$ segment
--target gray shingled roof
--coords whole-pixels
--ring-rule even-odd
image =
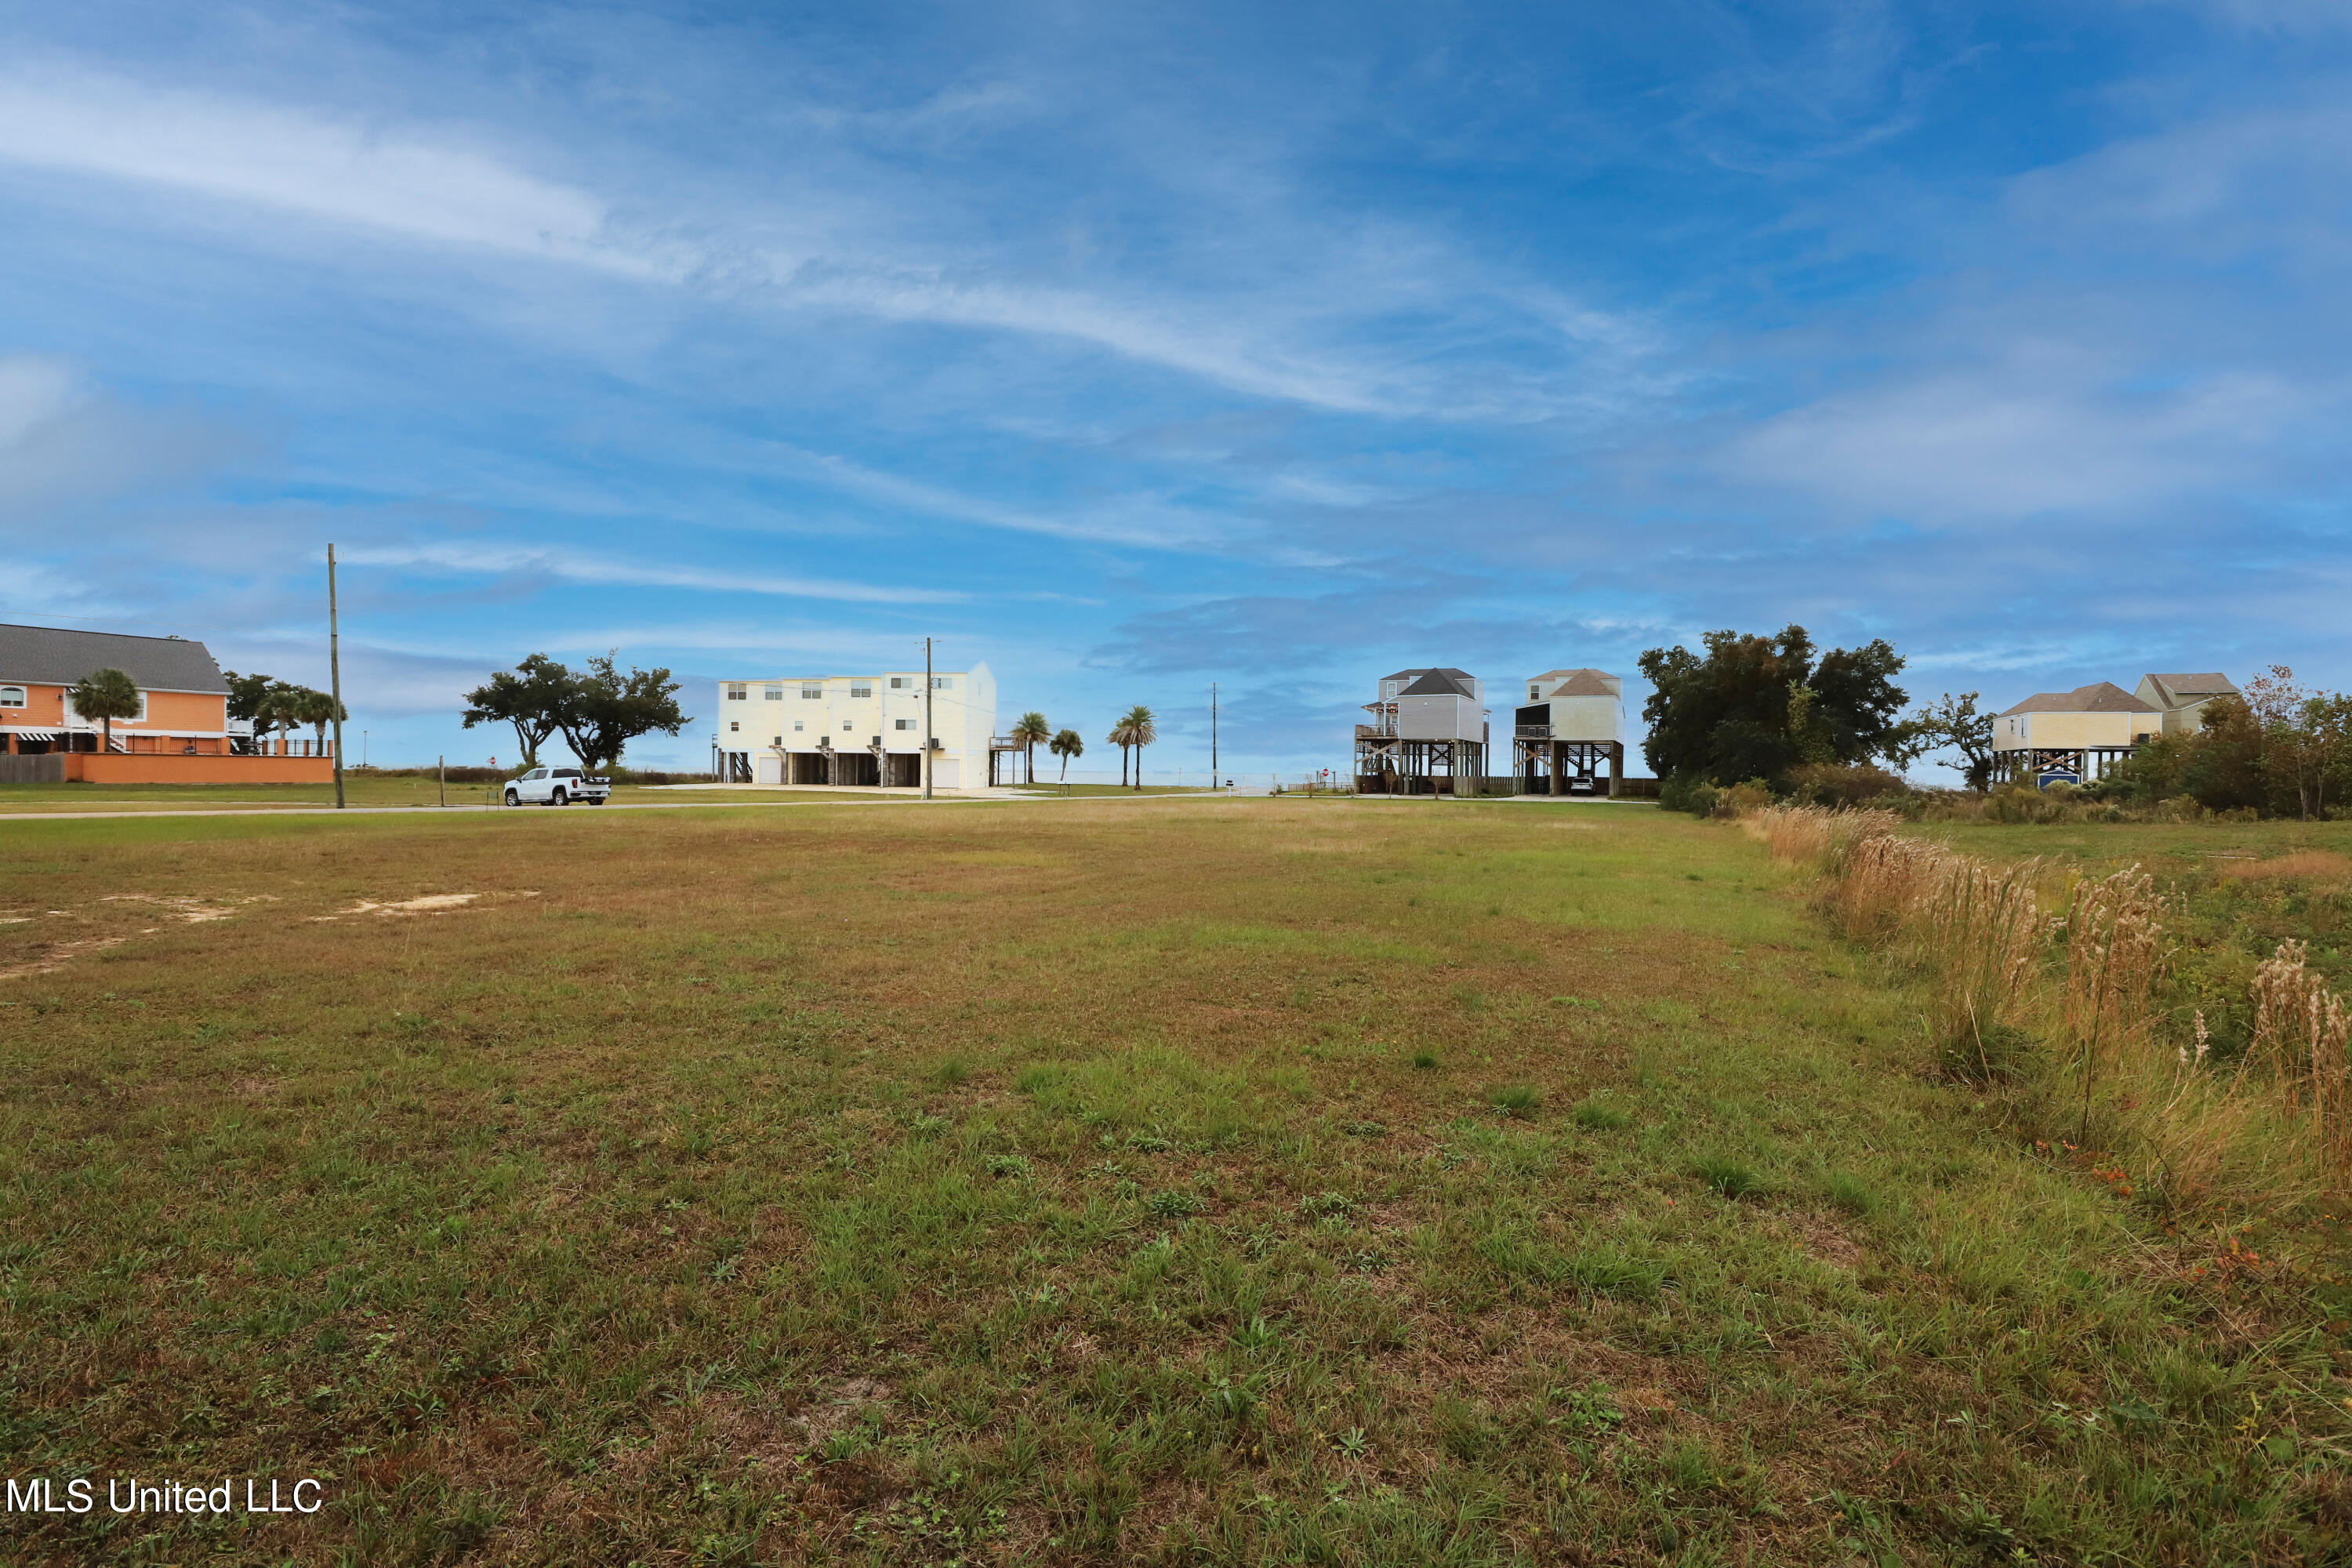
[[[2152,673],[2146,678],[2158,683],[2174,694],[2185,697],[2201,697],[2225,694],[2239,695],[2239,689],[2221,672],[2172,674]]]
[[[203,643],[192,640],[0,624],[0,679],[15,682],[70,685],[100,668],[122,668],[142,689],[226,694],[228,689],[218,666]]]
[[[2116,712],[2156,713],[2161,710],[2107,681],[2094,682],[2064,693],[2039,693],[2005,710],[2000,717],[2036,712]]]
[[[1420,678],[1403,689],[1401,695],[1412,696],[1471,696],[1470,677],[1464,671],[1448,668],[1433,668],[1421,673]]]

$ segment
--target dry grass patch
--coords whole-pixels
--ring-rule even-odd
[[[2326,1474],[2344,1436],[2322,1335],[2221,1360],[2212,1333],[2242,1302],[2143,1268],[2158,1237],[2080,1170],[2033,1155],[1919,1068],[1926,998],[1821,939],[1789,873],[1737,834],[1633,807],[1564,825],[1528,805],[1283,799],[508,817],[40,825],[0,874],[0,908],[68,910],[0,931],[0,959],[36,957],[61,940],[131,938],[0,992],[0,1247],[7,1442],[20,1470],[331,1474],[331,1505],[302,1538],[152,1521],[126,1539],[70,1518],[31,1522],[10,1543],[27,1561],[301,1554],[359,1562],[1420,1562],[1947,1560],[2000,1538],[2052,1560],[2212,1561],[2335,1538],[2279,1499]],[[2050,1424],[2063,1381],[2161,1411],[2160,1426]],[[225,921],[155,921],[173,899],[238,911]],[[2148,1475],[2221,1477],[2193,1492],[2149,1492]],[[2231,1289],[2286,1288],[2233,1263]]]

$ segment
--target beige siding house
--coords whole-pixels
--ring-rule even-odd
[[[2164,715],[2155,705],[2103,680],[2061,693],[2037,693],[1995,717],[1993,744],[1996,776],[2021,767],[2041,783],[2085,783],[2100,776],[2152,735],[2164,731]]]
[[[2215,697],[2242,695],[2222,673],[2214,673],[2144,674],[2134,695],[2160,710],[2163,716],[2162,732],[2168,734],[2191,733],[2201,728],[2203,709]]]
[[[1616,795],[1622,773],[1624,723],[1622,679],[1596,668],[1553,668],[1525,681],[1526,700],[1515,712],[1513,773],[1522,793]]]

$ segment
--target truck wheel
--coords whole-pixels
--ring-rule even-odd
[[[599,796],[591,798],[589,803],[594,805],[601,806],[607,803],[605,797]]]
[[[504,794],[504,805],[509,807],[513,807],[520,805],[519,792],[509,787]]]
[[[565,791],[560,784],[552,792],[551,804],[560,807],[568,805],[568,798]]]

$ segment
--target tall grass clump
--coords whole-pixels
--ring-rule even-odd
[[[2145,1053],[2151,1024],[2150,1003],[2162,964],[2160,901],[2153,891],[2152,879],[2134,865],[2103,879],[2082,879],[2074,885],[2064,921],[2066,943],[2063,1015],[2064,1033],[2076,1052],[2082,1100],[2077,1141],[2087,1144],[2095,1091],[2100,1082],[2115,1079],[2128,1060]]]
[[[1889,827],[1846,842],[1824,839],[1831,852],[1821,857],[1830,878],[1824,898],[1837,923],[1851,938],[1875,942],[1895,934],[1925,905],[1957,858],[1926,840],[1897,836]]]
[[[2290,941],[2256,973],[2254,1039],[2232,1074],[2213,1068],[2201,1015],[2194,1017],[2195,1039],[2171,1037],[2158,997],[2168,963],[2163,900],[2139,867],[2074,879],[2051,900],[2042,887],[2051,868],[2033,859],[1999,866],[1896,834],[1892,814],[1778,805],[1750,815],[1744,825],[1783,858],[1816,862],[1826,875],[1822,904],[1844,933],[1917,966],[1930,989],[1928,1029],[1947,1068],[1970,1079],[2010,1079],[2015,1110],[2084,1156],[2096,1146],[2147,1173],[2136,1194],[2171,1207],[2212,1204],[2272,1207],[2310,1195],[2321,1185],[2352,1190],[2352,1016],[2305,965],[2303,949]]]
[[[1843,810],[1816,805],[1766,805],[1740,814],[1745,829],[1764,840],[1777,859],[1818,861],[1834,875],[1844,871],[1846,859],[1859,845],[1874,838],[1891,837],[1903,820],[1892,812],[1874,809]]]
[[[2018,1026],[2035,976],[2043,928],[2034,886],[2039,867],[2033,860],[2000,868],[1963,856],[1938,855],[1929,882],[1911,904],[1916,942],[1934,979],[1932,1026],[1948,1065],[1986,1079],[2009,1071],[2021,1030]]]
[[[2352,1179],[2352,1021],[2344,1004],[2305,967],[2305,944],[2288,939],[2258,968],[2253,984],[2257,1014],[2252,1044],[2241,1064],[2241,1079],[2252,1064],[2267,1068],[2289,1113],[2307,1122],[2313,1139],[2337,1175]]]

